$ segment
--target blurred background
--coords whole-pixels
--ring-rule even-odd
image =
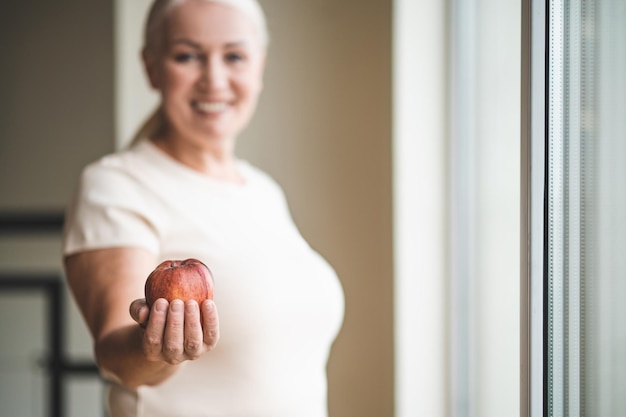
[[[330,417],[365,417],[471,415],[483,417],[515,416],[519,409],[519,273],[521,1],[505,0],[260,0],[268,17],[271,40],[264,91],[253,123],[238,142],[239,154],[270,173],[285,189],[294,219],[309,242],[337,269],[346,293],[346,317],[329,362]],[[104,384],[93,370],[91,344],[84,325],[63,283],[58,224],[84,164],[124,146],[156,102],[140,67],[139,50],[147,0],[85,1],[6,0],[0,4],[0,38],[3,54],[0,72],[0,200],[0,416],[48,417],[52,406],[67,416],[103,416]]]

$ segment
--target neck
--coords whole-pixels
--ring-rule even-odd
[[[152,140],[156,146],[176,160],[194,170],[217,180],[236,183],[243,183],[244,180],[236,165],[236,159],[232,147],[227,148],[222,146],[213,148],[196,146],[163,137]]]

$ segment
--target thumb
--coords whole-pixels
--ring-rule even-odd
[[[149,314],[149,308],[147,304],[145,299],[136,299],[131,303],[129,308],[129,312],[134,321],[141,325],[145,324],[147,322]]]

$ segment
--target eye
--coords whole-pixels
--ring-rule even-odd
[[[225,58],[227,62],[236,63],[245,60],[245,56],[243,54],[235,52],[229,52],[231,53],[227,53]]]
[[[193,53],[178,53],[174,55],[174,60],[177,62],[182,63],[186,63],[198,59],[198,55]]]

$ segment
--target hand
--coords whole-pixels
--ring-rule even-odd
[[[139,299],[132,302],[130,306],[130,313],[132,317],[142,328],[142,348],[147,359],[151,361],[163,361],[175,365],[187,360],[194,360],[215,347],[219,338],[219,322],[216,307],[212,300],[206,300],[199,306],[195,300],[186,301],[174,300],[170,303],[164,299],[157,299],[150,310],[144,299]]]

